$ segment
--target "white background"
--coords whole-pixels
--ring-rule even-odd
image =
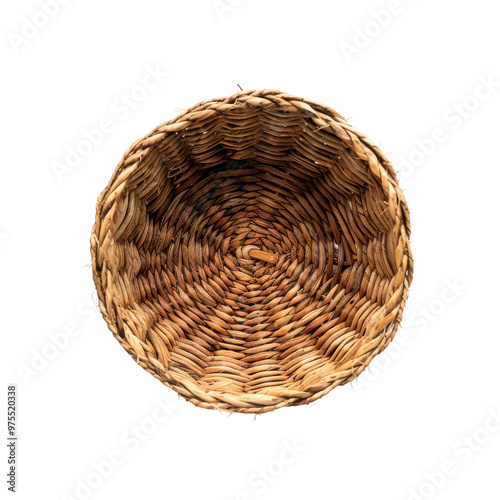
[[[2,148],[0,235],[2,350],[1,421],[5,421],[6,384],[18,385],[18,499],[118,498],[240,500],[245,498],[398,499],[438,498],[443,499],[499,499],[500,424],[498,294],[498,152],[500,89],[498,10],[492,0],[430,2],[422,0],[318,1],[210,0],[190,1],[144,0],[140,2],[74,0],[52,7],[50,19],[35,0],[3,4],[1,20],[3,76],[1,80]],[[125,150],[135,140],[200,100],[234,94],[240,84],[245,89],[274,88],[325,103],[341,113],[382,148],[397,168],[411,212],[415,275],[402,326],[390,350],[378,357],[360,379],[307,406],[288,408],[258,417],[204,410],[185,402],[134,363],[109,332],[95,305],[88,244],[97,199]],[[70,148],[76,148],[104,119],[109,129],[79,163],[60,174]],[[157,88],[139,89],[149,69],[157,71]],[[120,457],[113,467],[96,472],[95,465],[110,459]],[[158,401],[175,405],[166,421]],[[1,446],[2,478],[7,470],[7,447]],[[139,97],[126,106],[127,94]],[[139,427],[143,441],[131,435]],[[8,484],[2,479],[2,499]]]

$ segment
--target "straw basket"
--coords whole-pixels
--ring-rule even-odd
[[[230,97],[202,102],[150,132],[127,150],[97,202],[96,220],[91,237],[93,275],[101,311],[114,336],[142,367],[195,405],[234,412],[264,413],[281,407],[309,403],[357,377],[393,338],[401,319],[414,268],[409,244],[410,226],[408,209],[393,169],[380,150],[332,109],[309,100],[273,90],[241,92]]]

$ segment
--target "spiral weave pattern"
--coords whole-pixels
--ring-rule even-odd
[[[413,272],[413,261],[409,244],[410,226],[408,210],[393,168],[378,148],[330,108],[308,100],[272,90],[242,92],[226,98],[202,102],[138,140],[125,153],[105,190],[99,195],[95,225],[91,237],[92,268],[101,311],[114,336],[142,367],[194,404],[206,408],[261,414],[284,406],[308,403],[358,376],[392,340],[400,322]]]

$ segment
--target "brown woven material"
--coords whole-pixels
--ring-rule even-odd
[[[91,237],[92,267],[101,311],[115,337],[143,368],[197,406],[247,413],[264,413],[284,406],[310,403],[358,376],[392,340],[400,322],[413,272],[413,261],[409,245],[410,226],[408,210],[392,166],[378,148],[330,108],[308,100],[272,90],[242,92],[226,98],[202,102],[138,140],[127,150],[98,201],[96,220]]]

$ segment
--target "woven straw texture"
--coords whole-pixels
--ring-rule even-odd
[[[356,378],[392,340],[400,323],[414,268],[409,244],[410,226],[408,209],[393,168],[380,150],[332,109],[309,100],[273,90],[240,92],[230,97],[202,102],[155,129],[128,148],[97,203],[96,221],[91,234],[92,268],[101,312],[115,337],[140,366],[195,405],[233,412],[262,413],[286,406],[305,404]]]

